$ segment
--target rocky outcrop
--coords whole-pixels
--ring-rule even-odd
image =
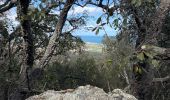
[[[116,89],[109,93],[104,92],[103,89],[97,88],[99,87],[95,87],[88,85],[84,86],[81,86],[76,89],[70,89],[59,91],[57,91],[49,90],[39,95],[37,95],[30,97],[27,99],[25,100],[138,100],[135,97],[122,91],[121,89]]]

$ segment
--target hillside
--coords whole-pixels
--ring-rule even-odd
[[[91,52],[102,53],[102,51],[103,45],[101,44],[93,43],[87,42],[85,45],[85,51]]]

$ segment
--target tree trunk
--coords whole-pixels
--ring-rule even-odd
[[[20,73],[21,74],[20,77],[20,81],[27,84],[26,88],[27,87],[30,91],[29,81],[29,79],[28,75],[31,70],[33,66],[34,57],[33,56],[33,38],[31,30],[31,24],[30,24],[31,22],[28,17],[27,15],[28,9],[29,4],[30,0],[19,0],[20,11],[21,11],[19,16],[21,17],[20,20],[23,34],[24,44],[23,42],[24,50],[24,55],[22,56],[25,56],[23,65],[22,66]]]
[[[22,91],[29,90],[27,91],[31,90],[31,88],[29,82],[30,81],[29,74],[31,72],[33,65],[34,58],[33,55],[33,38],[31,30],[31,25],[30,27],[31,23],[30,25],[31,22],[28,17],[27,12],[28,14],[28,8],[30,1],[31,0],[18,0],[17,11],[18,16],[20,21],[22,31],[23,39],[24,39],[23,44],[24,49],[23,50],[23,59],[24,61],[22,65],[21,65],[19,81],[19,87],[18,85],[17,90],[11,98],[11,100],[21,100],[25,99],[26,95],[27,94]]]
[[[61,13],[60,14],[59,20],[58,21],[54,32],[51,38],[50,39],[47,47],[45,53],[40,62],[37,66],[39,68],[44,68],[51,58],[51,57],[53,54],[54,50],[55,50],[58,43],[59,37],[62,32],[63,27],[65,23],[67,16],[69,10],[73,4],[75,0],[67,0]]]
[[[62,32],[62,29],[65,23],[69,9],[70,9],[74,2],[74,0],[67,0],[61,13],[58,21],[56,27],[55,31],[50,39],[50,40],[47,47],[44,55],[40,61],[41,62],[36,65],[35,64],[35,68],[32,68],[33,62],[33,58],[32,53],[33,55],[32,36],[31,31],[30,22],[28,19],[22,20],[21,21],[22,28],[23,32],[24,43],[26,58],[24,59],[24,63],[21,68],[20,74],[21,74],[20,80],[19,80],[21,84],[19,87],[19,90],[16,92],[15,97],[15,98],[11,100],[20,100],[24,99],[28,96],[29,96],[28,92],[31,92],[31,86],[34,86],[34,81],[35,81],[40,77],[41,77],[43,69],[49,61],[52,56],[53,53],[56,48],[56,47],[58,43],[59,37]],[[27,5],[25,5],[29,2],[24,2],[24,0],[20,0],[19,2],[21,6],[21,10],[19,9],[18,8],[19,13],[17,14],[19,14],[21,18],[19,19],[22,19],[22,16],[26,16],[27,14]]]
[[[162,26],[168,10],[169,9],[170,1],[170,0],[161,0],[161,1],[160,5],[153,18],[152,22],[147,30],[145,34],[145,37],[143,37],[143,41],[139,41],[141,42],[141,45],[137,45],[136,47],[139,48],[143,45],[145,44],[148,45],[153,45],[158,46],[158,42],[157,38],[160,33],[162,29]],[[147,59],[146,58],[141,67],[147,72],[143,74],[139,74],[135,76],[141,78],[135,78],[134,80],[134,84],[132,88],[134,89],[135,93],[134,92],[135,96],[139,99],[137,100],[150,100],[148,99],[152,97],[148,97],[152,95],[149,94],[152,94],[151,89],[154,76],[154,74],[152,66],[148,63]],[[157,48],[156,49],[156,50],[160,49],[153,46],[152,50],[153,49]],[[159,51],[162,52],[164,51]],[[135,71],[134,74],[135,75]]]

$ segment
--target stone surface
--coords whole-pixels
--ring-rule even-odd
[[[45,92],[38,95],[37,95],[30,97],[27,99],[25,100],[138,100],[135,97],[122,91],[121,89],[116,89],[109,93],[104,92],[102,88],[101,90],[100,88],[88,85],[84,86],[81,86],[76,89],[70,89],[59,91],[57,91],[49,90]]]

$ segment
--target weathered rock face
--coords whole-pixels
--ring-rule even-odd
[[[76,89],[70,89],[59,91],[57,91],[49,90],[39,95],[37,95],[30,97],[27,99],[25,100],[138,100],[135,97],[129,94],[123,92],[122,90],[118,89],[113,90],[111,93],[105,93],[102,89],[88,85],[86,86],[81,86]]]

